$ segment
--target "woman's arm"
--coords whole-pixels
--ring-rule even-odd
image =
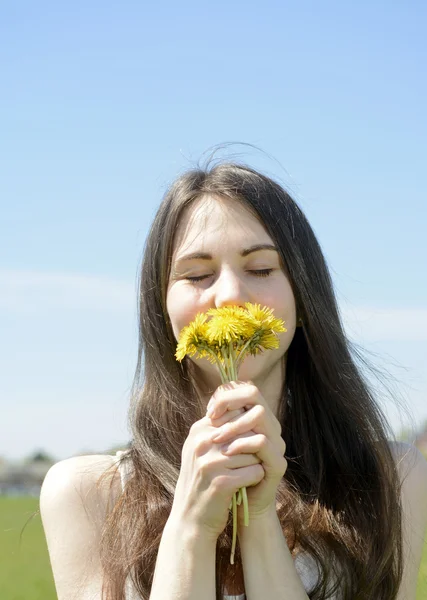
[[[172,513],[164,529],[157,558],[153,583],[150,595],[150,600],[163,600],[170,598],[176,600],[215,600],[215,573],[216,541],[215,537],[209,537],[204,533],[186,527],[185,523],[173,518]]]
[[[270,600],[309,600],[290,553],[276,512],[271,511],[265,517],[251,520],[248,527],[243,526],[239,527],[239,540],[242,558],[246,594],[247,600],[265,600],[266,596]]]
[[[99,552],[106,512],[111,509],[111,479],[105,478],[99,488],[95,484],[111,465],[112,457],[108,455],[90,455],[69,458],[55,463],[47,473],[42,486],[39,500],[41,517],[47,544],[52,571],[58,600],[92,600],[101,598],[102,586],[104,575]],[[121,490],[120,477],[113,479],[114,496],[118,497]]]

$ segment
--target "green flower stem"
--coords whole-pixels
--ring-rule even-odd
[[[236,361],[236,372],[237,372],[246,354],[251,342],[252,342],[252,338],[245,343],[240,351],[239,356]]]
[[[244,516],[244,526],[249,526],[249,516],[248,503],[246,487],[242,487],[239,491],[239,494],[241,490],[242,494],[243,500]]]
[[[237,376],[236,359],[236,355],[233,343],[230,342],[229,347],[230,361],[232,380],[237,381]]]
[[[233,530],[232,545],[230,561],[231,564],[234,564],[234,557],[236,545],[237,535],[237,514],[236,497],[236,493],[234,493],[232,503],[233,501]]]
[[[221,361],[218,357],[215,352],[210,349],[209,346],[205,345],[207,346],[202,346],[202,349],[206,351],[213,356],[217,365],[219,369],[222,381],[222,383],[225,383],[230,380],[228,379],[227,374],[224,369]]]
[[[242,361],[250,342],[250,339],[243,347],[238,359],[233,345],[231,342],[228,348],[221,347],[220,350],[223,360],[220,359],[216,353],[207,346],[203,346],[203,350],[207,351],[215,360],[219,370],[222,382],[225,383],[232,381],[237,381],[237,377],[238,369]],[[237,508],[243,501],[244,519],[244,525],[249,526],[249,511],[246,487],[243,487],[233,494],[233,497],[229,507],[233,515],[233,527],[232,546],[230,559],[230,563],[234,565],[234,559],[237,536]]]
[[[227,376],[227,382],[233,381],[232,380],[232,375],[230,372],[231,366],[230,361],[230,357],[227,352],[226,348],[222,346],[220,350],[223,358],[223,366]]]
[[[233,526],[232,547],[230,559],[230,563],[234,565],[234,558],[237,535],[237,506],[243,502],[244,518],[244,525],[249,526],[249,515],[248,502],[246,488],[240,488],[237,493],[235,492],[229,507],[233,515]],[[230,342],[228,348],[222,347],[221,349],[221,353],[223,357],[223,368],[228,377],[227,381],[237,381],[237,361],[236,354],[233,343]]]

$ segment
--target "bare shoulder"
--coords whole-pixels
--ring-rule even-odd
[[[89,455],[68,458],[53,465],[47,473],[42,485],[40,497],[40,508],[43,519],[64,509],[70,510],[74,508],[78,510],[82,506],[91,512],[91,516],[96,520],[102,520],[106,510],[113,505],[121,490],[120,477],[117,471],[112,469],[114,465],[114,457],[109,455]],[[105,477],[100,480],[101,476]]]
[[[114,457],[109,455],[87,455],[73,457],[57,462],[51,467],[47,473],[42,486],[41,494],[41,498],[45,498],[53,491],[66,490],[76,486],[87,492],[93,488],[97,483],[100,477],[105,474],[114,464]],[[120,478],[111,470],[112,479],[114,480],[115,490],[119,489],[118,483]],[[111,479],[106,478],[106,485]],[[101,489],[106,488],[105,484]]]
[[[57,592],[58,600],[69,600],[73,599],[90,600],[101,597],[102,576],[99,558],[99,545],[102,529],[107,513],[113,506],[121,491],[120,477],[116,470],[111,469],[114,465],[114,457],[107,455],[73,457],[59,462],[52,466],[45,477],[40,494],[40,511]]]
[[[413,445],[401,442],[393,442],[390,447],[395,458],[402,485],[401,491],[404,549],[404,570],[402,583],[397,600],[415,600],[416,596],[417,579],[424,545],[426,540],[427,518],[427,461],[420,451]]]

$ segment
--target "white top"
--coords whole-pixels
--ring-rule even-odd
[[[295,557],[294,564],[296,569],[301,579],[307,593],[312,590],[317,582],[319,575],[319,571],[315,559],[310,555],[306,553],[301,553]],[[123,489],[131,473],[132,466],[130,460],[122,460],[119,464],[119,470]],[[126,600],[140,600],[136,591],[129,576],[126,582],[125,595]],[[224,594],[224,600],[246,600],[245,594],[239,595],[230,595]],[[112,458],[116,461],[124,454],[128,454],[129,450],[119,450]],[[339,600],[336,595],[330,600]]]

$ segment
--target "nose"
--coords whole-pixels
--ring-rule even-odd
[[[218,278],[213,287],[214,297],[214,303],[216,308],[235,305],[240,306],[244,306],[245,302],[251,301],[248,296],[248,291],[243,280],[235,273],[231,269],[227,268],[222,270]]]

